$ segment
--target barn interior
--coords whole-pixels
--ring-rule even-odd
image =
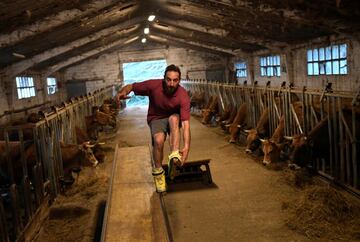
[[[360,57],[360,2],[355,0],[284,0],[152,0],[146,1],[132,0],[47,0],[5,0],[0,2],[0,90],[1,172],[10,174],[11,185],[1,183],[0,214],[0,241],[12,241],[37,237],[37,241],[75,241],[85,239],[94,241],[96,226],[92,225],[74,237],[61,237],[60,232],[49,231],[59,237],[54,239],[40,233],[46,231],[41,225],[49,223],[49,216],[57,217],[50,204],[66,214],[54,200],[63,201],[62,188],[57,178],[64,175],[55,160],[62,160],[55,147],[61,147],[62,143],[75,144],[79,135],[75,133],[75,126],[86,129],[85,116],[93,115],[104,127],[99,137],[107,140],[109,153],[103,169],[111,181],[112,161],[117,159],[117,148],[149,145],[150,139],[146,122],[146,109],[141,107],[127,108],[123,105],[115,107],[115,117],[101,119],[92,106],[100,106],[104,100],[110,100],[124,84],[123,63],[165,59],[167,64],[175,64],[181,68],[181,84],[194,100],[192,123],[192,148],[189,160],[210,159],[214,184],[209,187],[187,184],[161,198],[167,209],[165,219],[166,239],[134,232],[126,241],[170,241],[304,241],[314,238],[338,240],[335,235],[299,229],[286,223],[286,209],[282,208],[284,199],[299,197],[299,190],[279,184],[278,180],[283,174],[262,165],[262,154],[245,154],[246,129],[255,128],[265,107],[269,106],[270,136],[274,133],[282,115],[285,116],[285,137],[304,133],[308,138],[314,129],[325,122],[329,126],[326,135],[329,155],[311,163],[312,170],[329,183],[338,185],[337,189],[356,200],[360,193],[359,133]],[[36,138],[38,167],[27,170],[22,154],[19,169],[29,176],[14,187],[17,171],[10,172],[9,163],[14,163],[11,149],[13,144],[19,153],[27,147],[25,130],[30,124],[18,123],[27,119],[31,113],[42,117],[30,125]],[[220,127],[219,118],[231,106],[236,112],[243,102],[250,104],[248,126],[239,128],[234,144],[229,144],[229,134]],[[302,104],[303,123],[299,118],[293,105],[293,93]],[[360,233],[358,226],[353,231],[341,229],[333,231],[346,231],[349,240],[358,240]],[[19,140],[17,148],[9,136],[14,129]],[[32,170],[43,177],[39,181],[30,177]],[[97,179],[107,188],[113,183],[106,179]],[[349,228],[354,221],[346,217],[344,224]],[[105,188],[101,198],[106,200],[109,190]],[[37,190],[35,184],[43,182],[44,189]],[[320,105],[314,105],[315,100],[320,100]],[[82,182],[86,175],[79,175]],[[275,103],[278,96],[281,104]],[[95,201],[92,206],[100,207]]]

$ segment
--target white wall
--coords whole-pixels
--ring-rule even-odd
[[[323,44],[310,44],[298,50],[294,51],[295,81],[295,86],[301,87],[306,86],[313,89],[322,89],[327,81],[333,83],[333,89],[337,90],[348,91],[353,91],[359,88],[360,76],[360,45],[358,41],[354,40],[340,40],[332,42],[334,44],[343,43],[347,43],[347,55],[348,75],[332,75],[310,76],[307,75],[307,71],[306,54],[308,49],[322,47],[332,45],[328,42]]]
[[[34,80],[35,90],[35,95],[34,97],[19,99],[18,97],[15,78],[12,80],[12,83],[6,82],[2,79],[0,82],[0,106],[1,110],[0,115],[5,111],[15,111],[21,109],[32,107],[36,105],[45,104],[43,105],[29,110],[25,112],[15,113],[6,116],[4,122],[17,119],[22,118],[28,113],[35,112],[55,104],[58,104],[65,100],[65,95],[66,95],[64,87],[60,87],[56,93],[52,95],[47,95],[47,87],[46,78],[40,73],[24,73],[18,76],[24,75],[25,76],[32,76]],[[57,78],[57,80],[61,82],[62,77],[58,72],[52,76]]]
[[[104,86],[116,83],[122,84],[123,80],[123,75],[122,64],[125,63],[150,60],[165,59],[168,64],[174,64],[180,67],[182,74],[182,78],[186,78],[187,73],[189,78],[194,78],[205,79],[206,75],[205,70],[212,69],[226,68],[226,58],[220,57],[212,54],[181,48],[176,48],[170,47],[168,48],[158,48],[151,50],[125,51],[103,55],[95,59],[91,59],[83,63],[69,68],[64,71],[64,78],[66,81],[77,80],[93,80],[100,79],[105,81],[102,83],[97,83],[98,86]],[[89,85],[97,85],[93,83]]]
[[[261,51],[253,53],[247,56],[238,55],[232,59],[231,65],[232,65],[239,60],[246,60],[248,68],[248,76],[245,78],[238,78],[238,82],[242,84],[245,79],[251,84],[253,80],[258,81],[258,85],[265,85],[267,81],[271,81],[271,87],[277,87],[284,81],[288,83],[293,82],[296,87],[301,88],[305,86],[310,89],[322,90],[326,82],[333,82],[333,90],[350,91],[357,90],[360,86],[360,44],[357,40],[351,39],[344,39],[343,37],[333,38],[329,42],[329,38],[322,40],[315,40],[311,42],[300,45],[288,47],[285,53],[280,53],[281,61],[281,73],[280,77],[260,77],[260,57],[270,55],[279,55],[279,53],[266,51]],[[347,53],[348,75],[335,75],[307,76],[307,64],[306,53],[308,49],[328,46],[332,44],[338,44],[341,43],[347,43],[348,45]],[[251,68],[253,68],[253,78],[252,76]]]

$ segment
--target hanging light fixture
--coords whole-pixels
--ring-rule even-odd
[[[151,22],[155,19],[156,16],[154,14],[150,14],[148,18],[148,21]]]
[[[144,30],[144,34],[149,34],[149,27],[145,27]]]
[[[145,37],[141,39],[141,41],[143,44],[146,43],[147,39]]]

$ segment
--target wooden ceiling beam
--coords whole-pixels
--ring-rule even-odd
[[[49,67],[44,71],[44,76],[48,76],[57,71],[76,62],[78,62],[86,58],[88,58],[106,50],[114,47],[121,46],[129,45],[130,44],[140,38],[138,37],[140,36],[134,35],[133,36],[113,42],[113,43],[106,45],[100,47],[89,51],[77,56],[73,57],[69,59],[58,63]]]

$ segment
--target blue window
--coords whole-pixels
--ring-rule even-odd
[[[260,57],[260,75],[263,76],[269,76],[267,77],[275,76],[279,76],[281,75],[280,68],[280,56],[278,55],[274,56],[272,56]]]
[[[235,62],[236,76],[237,77],[247,77],[247,69],[246,62],[237,62],[236,64]]]
[[[33,77],[23,76],[18,76],[20,77],[16,77],[16,81],[18,97],[19,99],[28,98],[35,96],[35,88],[34,84]]]
[[[48,95],[51,95],[56,93],[57,91],[57,83],[56,78],[52,77],[48,77],[47,80],[47,87]]]
[[[323,75],[343,75],[348,74],[347,65],[347,44],[338,44],[340,45],[335,45],[307,50],[307,65],[308,75],[312,76]]]

